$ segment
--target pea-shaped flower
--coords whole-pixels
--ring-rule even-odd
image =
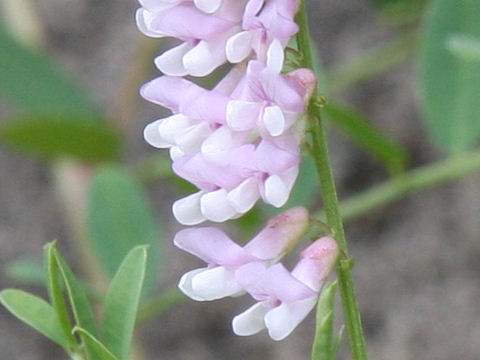
[[[244,289],[237,278],[237,273],[242,272],[244,268],[254,264],[266,268],[280,259],[298,240],[308,227],[308,211],[302,207],[295,207],[269,220],[265,228],[243,247],[239,246],[218,228],[211,227],[191,228],[182,230],[174,237],[174,245],[198,257],[207,263],[207,267],[193,270],[183,275],[179,283],[179,287],[186,295],[195,300],[201,301],[214,300],[243,293]]]

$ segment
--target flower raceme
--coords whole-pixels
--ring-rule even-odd
[[[282,264],[277,262],[298,240],[308,227],[308,212],[302,206],[289,210],[271,219],[263,230],[242,248],[220,230],[212,227],[186,229],[179,232],[174,239],[175,245],[207,262],[208,267],[192,270],[183,275],[179,283],[179,288],[189,297],[198,301],[216,300],[228,296],[237,296],[247,292],[258,302],[244,312],[233,319],[232,325],[235,333],[243,336],[252,335],[267,327],[271,339],[281,340],[290,334],[294,329],[308,314],[315,305],[319,293],[325,280],[334,264],[338,255],[338,247],[334,239],[327,237],[320,238],[303,251],[300,260],[291,273]]]
[[[135,15],[139,29],[148,36],[177,38],[181,43],[157,57],[154,62],[163,75],[145,84],[140,92],[145,99],[170,110],[172,115],[152,122],[144,129],[144,137],[153,147],[169,149],[173,171],[179,176],[195,185],[198,191],[176,201],[173,205],[174,217],[183,225],[196,225],[206,221],[221,222],[238,217],[250,210],[259,199],[276,207],[281,207],[286,203],[297,176],[300,159],[300,148],[305,132],[303,113],[316,85],[315,74],[308,69],[298,69],[285,74],[283,70],[285,46],[298,29],[294,19],[300,0],[139,0],[141,7]],[[188,296],[195,300],[204,301],[247,293],[259,302],[233,319],[233,331],[239,335],[251,335],[266,328],[273,339],[280,340],[287,336],[312,309],[325,279],[336,260],[338,248],[334,240],[328,237],[320,238],[304,251],[299,262],[291,272],[278,262],[295,244],[308,227],[308,211],[298,206],[272,219],[263,230],[245,246],[239,246],[222,231],[213,227],[188,228],[178,232],[174,240],[174,245],[206,261],[207,267],[190,271],[182,276],[178,287]],[[231,64],[230,72],[212,89],[205,89],[182,76],[207,76],[225,63]]]

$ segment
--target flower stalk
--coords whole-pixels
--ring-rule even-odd
[[[347,328],[349,336],[352,358],[356,360],[364,360],[368,358],[361,320],[352,274],[351,258],[349,260],[347,245],[342,220],[339,209],[338,199],[329,157],[324,125],[320,108],[316,102],[318,94],[315,90],[308,107],[308,119],[310,126],[312,138],[312,155],[314,159],[320,181],[320,188],[323,199],[327,223],[334,229],[337,241],[344,255],[340,260],[337,267],[337,271],[340,290]],[[297,37],[298,48],[302,56],[302,66],[312,69],[314,64],[306,8],[306,1],[302,0],[297,17],[297,24],[301,27]]]

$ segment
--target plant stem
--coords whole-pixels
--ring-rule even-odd
[[[348,258],[348,250],[338,203],[338,199],[329,157],[324,125],[322,120],[320,108],[315,102],[317,95],[315,91],[308,107],[308,114],[313,140],[313,149],[312,153],[317,169],[327,222],[335,231],[335,238],[345,255],[345,259],[341,259],[337,267],[338,278],[340,290],[347,328],[349,336],[351,353],[354,360],[367,360],[367,354],[361,321],[351,271],[351,262]],[[297,18],[300,29],[297,40],[299,50],[303,56],[303,66],[312,69],[314,65],[312,49],[309,31],[305,0],[302,0]]]
[[[345,200],[340,203],[340,212],[345,221],[352,219],[365,214],[372,210],[385,206],[403,197],[407,194],[415,192],[451,181],[459,179],[471,173],[480,171],[480,151],[476,150],[469,153],[465,153],[460,156],[447,159],[434,164],[409,171],[382,184],[367,190],[360,194]],[[314,215],[315,218],[325,218],[325,211]]]

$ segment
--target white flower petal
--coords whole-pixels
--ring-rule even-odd
[[[185,154],[178,146],[174,146],[170,148],[170,157],[172,161],[174,161],[186,155]]]
[[[242,287],[235,281],[235,277],[233,272],[228,270],[221,266],[215,267],[194,275],[191,280],[193,293],[198,297],[206,301],[214,300],[234,295],[242,291]]]
[[[230,204],[227,197],[227,191],[224,189],[220,189],[215,191],[207,193],[201,197],[200,204],[201,212],[204,218],[211,221],[218,222],[222,222],[230,219],[238,213],[235,210]]]
[[[149,124],[145,127],[143,133],[145,141],[156,148],[168,148],[172,146],[172,143],[168,141],[161,135],[159,131],[159,127],[165,119],[160,119]]]
[[[183,131],[187,128],[192,125],[192,120],[185,116],[181,114],[176,114],[163,119],[158,123],[158,132],[163,140],[171,144],[176,144],[175,136]]]
[[[273,105],[275,106],[269,106],[264,109],[263,120],[265,126],[270,135],[275,136],[279,136],[284,132],[285,128],[285,118],[283,112],[279,106]]]
[[[274,39],[270,45],[267,51],[267,67],[276,73],[280,73],[283,67],[284,59],[284,50],[282,45],[278,39]]]
[[[200,268],[202,269],[198,269],[192,270],[184,274],[179,281],[178,286],[181,291],[186,295],[192,299],[198,301],[204,301],[204,299],[197,294],[193,289],[192,284],[192,279],[197,275],[207,270],[206,268]]]
[[[221,4],[222,4],[222,0],[194,0],[195,6],[200,10],[206,13],[213,13],[218,10]]]
[[[200,191],[190,195],[174,202],[172,208],[173,213],[178,222],[184,225],[195,225],[205,221],[205,217],[202,214],[200,210],[200,200],[204,192]]]
[[[238,63],[242,61],[251,53],[252,47],[251,43],[252,39],[252,33],[249,31],[242,31],[230,37],[227,41],[225,49],[227,58],[229,62],[234,63]]]
[[[151,37],[159,38],[164,37],[164,35],[153,31],[150,29],[150,25],[155,16],[155,14],[143,8],[138,8],[135,15],[138,29],[144,34]]]
[[[306,299],[290,303],[284,303],[268,312],[265,316],[265,324],[272,339],[278,341],[283,339],[289,335],[301,321],[305,318],[315,305],[317,301],[317,295]]]
[[[270,204],[276,207],[280,207],[284,205],[287,201],[289,196],[289,190],[287,186],[281,178],[277,175],[273,175],[266,179],[264,186],[265,186],[265,201]]]
[[[158,69],[167,75],[174,76],[183,76],[187,75],[187,71],[184,66],[182,60],[186,53],[191,49],[190,45],[186,42],[183,43],[164,52],[153,60]]]
[[[202,143],[212,132],[208,123],[204,122],[200,123],[192,126],[185,131],[179,134],[175,138],[176,143],[184,153],[188,153],[197,152],[200,148]]]
[[[260,196],[257,180],[254,178],[248,178],[235,188],[229,192],[227,196],[230,203],[233,208],[238,212],[242,214],[247,212],[253,207]]]
[[[269,310],[269,306],[264,302],[259,302],[254,305],[242,313],[234,317],[232,321],[232,327],[235,334],[241,336],[249,336],[257,333],[265,328],[264,317]]]
[[[239,131],[244,131],[252,129],[255,125],[262,105],[256,102],[252,102],[241,100],[230,100],[227,105],[227,109],[226,120],[228,125],[232,130]]]
[[[209,41],[201,40],[198,44],[185,54],[183,58],[183,64],[188,73],[193,76],[205,76],[209,74],[224,62],[226,58],[223,49],[217,49],[216,41]]]

